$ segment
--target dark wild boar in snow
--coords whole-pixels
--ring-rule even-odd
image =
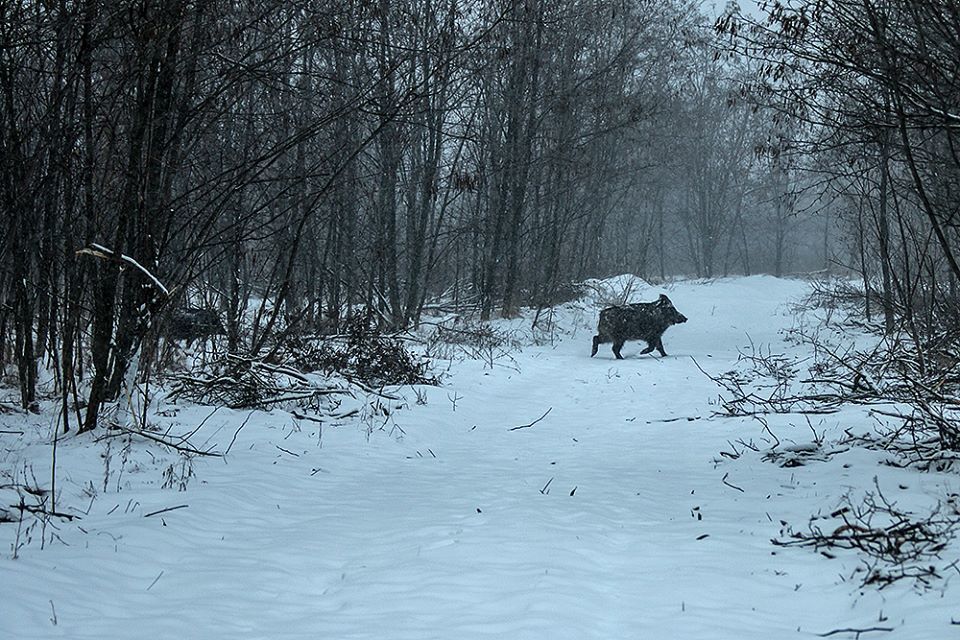
[[[613,343],[612,349],[617,359],[622,359],[621,349],[627,340],[644,340],[648,346],[640,352],[645,355],[656,349],[663,356],[667,356],[662,343],[662,336],[666,329],[673,325],[686,322],[687,318],[678,312],[666,295],[661,295],[656,302],[640,303],[609,307],[601,311],[598,327],[598,333],[593,339],[591,357],[597,353],[598,347],[601,343]]]
[[[225,335],[225,330],[222,324],[218,313],[214,309],[206,308],[188,308],[172,312],[166,334],[169,339],[176,340],[185,340],[188,346],[196,339],[204,340],[213,335]]]

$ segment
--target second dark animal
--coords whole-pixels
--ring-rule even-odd
[[[597,353],[600,344],[613,342],[612,349],[617,359],[623,359],[621,349],[627,340],[644,340],[648,346],[640,353],[645,354],[657,349],[661,356],[666,356],[662,341],[662,336],[666,329],[675,324],[685,323],[688,319],[677,311],[666,295],[661,295],[656,302],[640,303],[609,307],[601,311],[598,327],[598,333],[593,339],[591,357]]]
[[[176,311],[171,314],[166,334],[169,339],[176,340],[185,340],[188,347],[195,340],[199,339],[204,340],[214,335],[225,335],[225,330],[216,310],[208,308],[188,308]]]

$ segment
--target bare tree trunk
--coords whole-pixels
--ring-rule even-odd
[[[885,131],[880,142],[878,212],[878,236],[882,278],[882,301],[884,313],[885,334],[890,335],[894,331],[895,317],[891,277],[892,265],[890,247],[889,218],[887,209],[888,199],[889,169],[889,148]]]

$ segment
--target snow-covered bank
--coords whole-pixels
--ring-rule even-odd
[[[642,344],[628,343],[621,362],[606,348],[590,359],[592,309],[570,304],[557,314],[564,332],[551,346],[529,346],[491,367],[481,360],[454,362],[443,387],[421,389],[422,403],[408,387],[402,409],[395,403],[341,426],[319,425],[280,412],[255,414],[238,434],[247,412],[218,411],[194,438],[227,445],[237,435],[228,457],[193,460],[192,472],[180,459],[140,446],[72,437],[58,443],[58,508],[83,508],[77,520],[52,519],[41,551],[37,520],[0,524],[0,637],[7,638],[473,638],[808,638],[839,629],[890,628],[883,638],[944,638],[957,631],[950,618],[960,619],[955,573],[923,593],[904,580],[882,590],[859,588],[853,572],[861,562],[853,552],[830,559],[809,550],[771,546],[786,522],[800,529],[813,513],[833,511],[845,496],[873,489],[873,479],[904,508],[923,509],[960,485],[956,477],[881,466],[882,454],[856,448],[804,467],[782,468],[749,451],[735,461],[718,455],[738,440],[764,444],[765,433],[755,420],[712,418],[718,388],[697,366],[712,374],[730,370],[749,343],[789,352],[781,331],[796,322],[791,304],[807,291],[803,281],[752,278],[672,285],[666,292],[690,322],[670,328],[663,339],[670,357],[637,356]],[[0,437],[0,464],[12,481],[49,488],[50,417],[7,414]],[[869,428],[871,420],[857,407],[816,419],[819,434]],[[803,444],[813,437],[805,418],[775,415],[768,423],[779,439]],[[183,427],[199,424],[211,411],[201,407],[159,407]],[[637,299],[654,299],[661,288],[637,290]]]

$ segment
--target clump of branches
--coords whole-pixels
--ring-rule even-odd
[[[235,409],[248,408],[264,409],[278,404],[287,403],[311,407],[318,411],[338,395],[351,395],[351,389],[344,384],[319,384],[290,366],[269,363],[258,359],[229,355],[192,374],[174,376],[170,397],[174,400],[181,398],[201,404],[223,406]]]
[[[834,402],[886,405],[890,408],[874,408],[872,413],[892,421],[894,427],[886,429],[886,440],[893,449],[904,451],[904,443],[923,459],[935,451],[960,452],[960,369],[960,336],[951,339],[942,333],[933,339],[919,343],[903,333],[876,337],[874,346],[868,349],[836,348],[815,336],[800,336],[814,347],[815,357],[808,376],[800,382],[818,388],[817,397],[828,397]]]
[[[850,446],[845,443],[840,443],[836,446],[827,446],[823,433],[818,433],[807,416],[807,423],[813,434],[812,442],[786,445],[782,445],[770,429],[763,418],[758,416],[757,419],[764,424],[765,430],[773,437],[775,442],[772,448],[763,455],[763,460],[773,463],[785,468],[804,466],[812,462],[825,462],[837,455],[848,451]]]
[[[959,559],[943,564],[942,554],[960,526],[960,513],[945,511],[942,504],[923,516],[914,515],[899,508],[885,497],[874,477],[875,490],[867,493],[857,502],[847,495],[840,506],[828,515],[816,515],[810,518],[806,531],[796,531],[787,522],[782,522],[781,536],[772,540],[772,544],[785,547],[792,546],[811,547],[826,557],[834,559],[836,550],[854,550],[861,556],[862,564],[856,573],[862,573],[861,586],[874,585],[883,588],[903,579],[913,579],[918,587],[927,588],[948,571],[957,569]]]
[[[718,399],[720,410],[715,414],[726,417],[741,416],[757,416],[767,414],[817,414],[834,413],[842,400],[833,394],[823,393],[812,394],[801,391],[798,378],[803,360],[789,358],[781,354],[773,353],[771,349],[756,346],[751,342],[749,351],[741,350],[738,357],[738,368],[716,375],[710,374],[697,364],[701,371],[723,390]]]
[[[879,335],[862,333],[859,340],[870,344],[866,349],[849,343],[844,346],[825,336],[825,330],[792,329],[787,336],[792,343],[811,346],[812,356],[806,360],[788,358],[753,346],[741,354],[738,369],[718,375],[706,374],[723,390],[718,401],[721,416],[751,416],[778,413],[824,414],[836,412],[843,404],[871,405],[873,414],[886,420],[883,439],[888,448],[921,465],[935,458],[940,469],[946,452],[951,460],[960,449],[960,334],[955,341],[943,332],[920,344],[904,331],[886,336],[878,326]],[[818,295],[818,305],[829,299],[822,290]]]
[[[497,348],[505,346],[509,340],[503,333],[486,324],[479,324],[470,326],[450,327],[438,324],[433,333],[432,339],[436,341],[470,350]]]
[[[178,491],[182,492],[186,491],[190,480],[195,477],[193,465],[193,456],[185,453],[181,453],[180,458],[177,462],[170,463],[163,473],[163,481],[162,488],[167,489],[177,488]]]
[[[844,445],[852,445],[894,454],[892,458],[885,460],[885,464],[897,467],[909,467],[924,471],[947,472],[960,463],[960,453],[942,447],[940,438],[935,435],[924,436],[925,427],[916,423],[923,418],[874,409],[873,413],[879,424],[876,432],[856,434],[849,430],[839,444]],[[887,420],[885,416],[892,416],[894,420]]]
[[[431,339],[450,345],[455,345],[468,350],[478,350],[509,347],[511,340],[505,333],[496,329],[488,324],[452,326],[437,325]]]
[[[25,463],[22,468],[13,473],[3,472],[0,476],[0,500],[4,500],[4,507],[0,509],[0,525],[5,524],[15,525],[14,539],[11,544],[12,558],[17,560],[21,550],[31,544],[35,539],[39,539],[42,548],[55,539],[60,540],[58,523],[78,519],[78,515],[58,510],[55,492],[42,486],[38,480],[31,464]]]
[[[835,363],[853,372],[863,366],[870,367],[888,382],[901,385],[904,373],[922,377],[939,386],[946,382],[960,392],[960,310],[952,300],[946,299],[926,304],[927,299],[932,295],[919,284],[915,289],[903,294],[906,300],[892,299],[876,300],[877,293],[857,287],[848,281],[838,279],[829,281],[814,281],[812,294],[796,309],[801,312],[814,309],[828,310],[841,309],[847,312],[844,319],[877,338],[872,349],[858,353],[847,352],[836,354],[827,351],[822,355],[831,356]],[[872,301],[874,305],[889,309],[894,319],[889,326],[873,318],[865,308]],[[800,340],[811,344],[819,350],[827,346],[818,336],[799,335]],[[925,304],[923,316],[915,307]],[[857,321],[856,317],[866,315],[866,322]],[[857,358],[856,362],[848,362],[850,355]],[[890,368],[895,375],[887,375]]]
[[[834,277],[810,279],[810,292],[801,303],[795,306],[801,310],[814,308],[823,310],[826,314],[825,319],[828,324],[836,312],[842,313],[845,319],[865,316],[869,307],[867,296],[862,286],[858,286],[848,278]],[[871,292],[871,302],[875,302],[875,293]]]
[[[358,316],[347,322],[345,334],[319,337],[290,336],[263,358],[231,354],[206,364],[191,373],[173,376],[171,399],[181,398],[206,405],[262,409],[285,404],[307,409],[315,413],[332,415],[339,406],[338,396],[373,393],[376,386],[412,384],[438,384],[437,379],[429,373],[429,361],[411,352],[400,339],[379,334],[371,325],[370,317]]]
[[[281,352],[281,356],[302,372],[322,372],[338,375],[370,386],[426,384],[435,385],[439,383],[438,379],[430,373],[430,361],[409,350],[400,338],[384,335],[374,327],[369,315],[357,315],[347,323],[345,334],[314,339],[303,339],[289,344]]]
[[[487,366],[492,368],[495,363],[505,358],[511,358],[511,352],[520,348],[520,342],[512,335],[487,323],[477,323],[458,320],[452,324],[437,324],[426,340],[426,351],[435,358],[452,359],[458,356],[485,362]]]
[[[526,292],[533,306],[539,309],[551,308],[582,299],[587,292],[588,288],[587,285],[581,282],[567,281],[550,286],[543,287]]]
[[[636,293],[643,288],[648,286],[646,282],[637,276],[628,276],[628,277],[613,281],[589,280],[581,285],[581,289],[584,293],[590,292],[599,308],[625,305],[632,301]]]

